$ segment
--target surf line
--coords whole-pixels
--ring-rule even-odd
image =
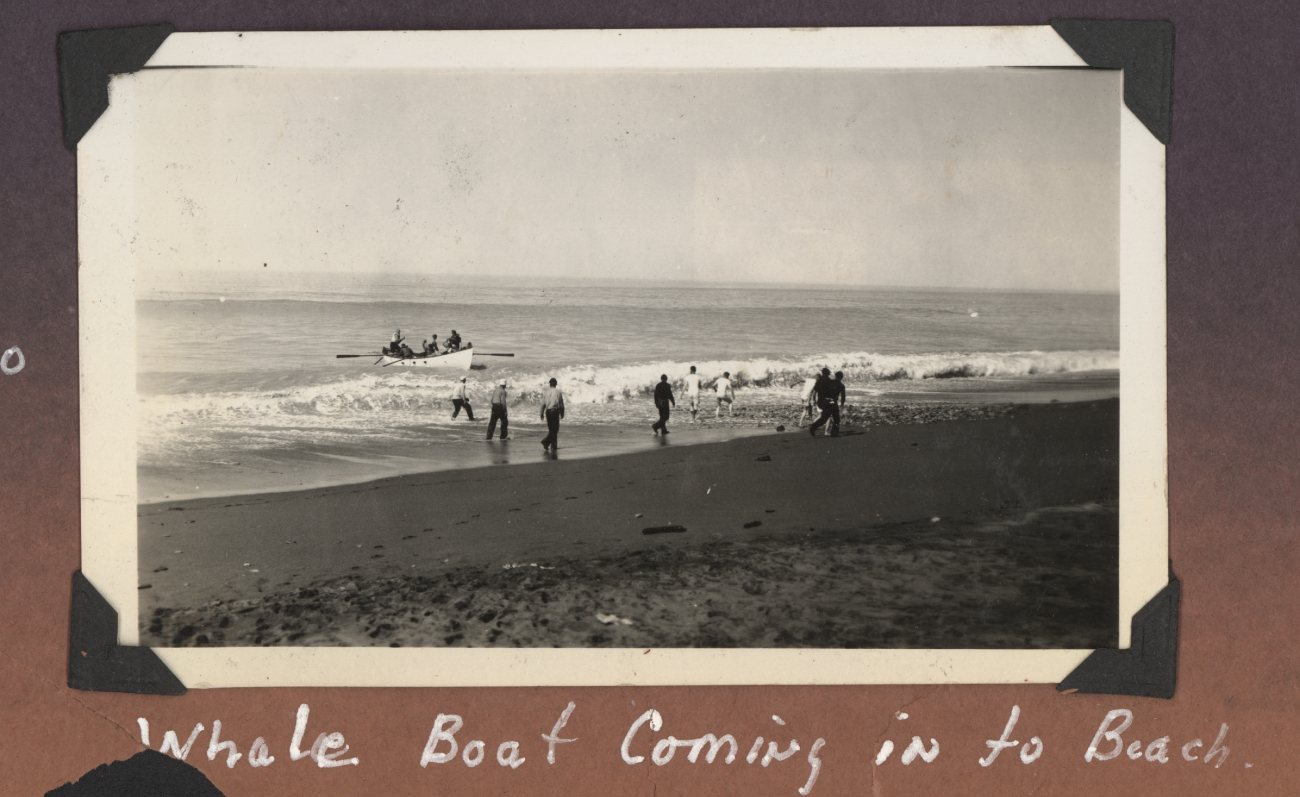
[[[740,748],[737,741],[730,733],[719,737],[710,732],[694,739],[678,739],[671,735],[657,741],[651,752],[651,759],[656,766],[664,766],[672,760],[678,748],[691,748],[686,759],[694,765],[706,746],[710,749],[705,756],[705,763],[713,763],[725,744],[728,750],[723,759],[723,764],[732,764]],[[626,765],[637,765],[645,760],[645,755],[631,755],[631,744],[643,725],[648,723],[651,731],[660,731],[663,726],[663,717],[657,710],[649,709],[632,722],[622,742],[620,753]],[[812,744],[807,756],[807,761],[811,769],[805,784],[797,792],[805,797],[810,794],[820,772],[821,764],[818,754],[825,744],[825,739],[819,737]],[[798,740],[791,739],[783,751],[776,741],[769,741],[761,759],[761,766],[766,768],[774,761],[784,761],[801,750]],[[765,739],[757,735],[745,759],[749,765],[759,761]],[[778,715],[772,715],[772,720],[783,727],[786,723]]]

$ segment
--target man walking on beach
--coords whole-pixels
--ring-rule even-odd
[[[799,428],[803,426],[804,422],[811,419],[814,406],[813,395],[818,376],[814,374],[805,379],[804,385],[801,389],[801,393],[802,413],[798,423]]]
[[[501,440],[507,439],[508,427],[506,381],[502,380],[492,393],[490,401],[490,417],[486,440],[492,440],[496,424],[500,419],[501,429]]]
[[[564,417],[565,407],[563,393],[557,386],[556,378],[550,378],[549,383],[549,388],[544,391],[542,400],[540,417],[546,421],[549,433],[542,441],[543,450],[557,450],[560,421]]]
[[[452,401],[454,409],[451,417],[454,419],[460,414],[461,408],[465,410],[468,420],[473,421],[473,412],[466,391],[467,387],[466,382],[466,377],[461,377],[459,381],[453,389],[450,397]]]
[[[664,435],[668,434],[667,424],[670,414],[670,406],[675,408],[675,399],[668,380],[668,376],[664,374],[654,390],[654,402],[659,411],[659,420],[651,426],[655,434],[659,435],[661,430]]]
[[[715,418],[720,418],[720,409],[725,401],[729,410],[729,415],[734,415],[733,405],[734,401],[734,393],[729,372],[724,372],[723,376],[716,381],[715,386],[715,393],[717,404],[715,411]]]
[[[841,414],[846,404],[846,388],[843,382],[843,371],[836,371],[834,377],[833,386],[835,390],[833,401],[838,407],[831,425],[831,432],[832,436],[837,436],[839,431],[840,419]]]
[[[699,401],[701,382],[701,378],[696,372],[696,366],[690,366],[690,372],[685,379],[687,391],[688,404],[693,424],[696,423],[697,414],[699,407]]]
[[[839,422],[839,412],[835,400],[837,392],[834,381],[830,377],[830,368],[823,368],[821,375],[816,381],[813,393],[817,406],[821,411],[820,417],[809,427],[811,435],[815,437],[817,430],[828,422],[832,421],[831,432],[833,436],[837,434]]]

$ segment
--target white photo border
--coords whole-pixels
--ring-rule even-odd
[[[249,33],[172,33],[145,67],[255,67],[309,69],[648,69],[1085,67],[1083,60],[1049,26],[1003,27],[662,30]],[[263,686],[491,686],[978,683],[1059,683],[1091,650],[781,649],[583,649],[223,647],[153,649],[188,688]],[[133,78],[126,75],[110,79],[110,106],[78,146],[82,572],[119,613],[119,643],[138,645],[135,321],[135,279],[129,232],[134,140],[130,114],[114,109],[130,106]],[[1120,415],[1120,648],[1130,647],[1130,618],[1168,583],[1165,235],[1165,148],[1127,108],[1120,109],[1120,338],[1122,397]]]

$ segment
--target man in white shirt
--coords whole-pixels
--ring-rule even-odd
[[[729,372],[724,372],[724,375],[715,382],[715,396],[717,401],[717,405],[715,409],[715,418],[720,418],[720,409],[725,401],[729,410],[729,415],[734,415],[733,407],[734,397],[734,393]]]
[[[390,345],[382,350],[384,354],[395,357],[400,357],[400,347],[405,338],[401,334],[400,329],[397,329],[390,340]]]
[[[798,425],[801,429],[806,421],[812,417],[814,407],[813,398],[813,393],[817,380],[817,374],[806,378],[805,382],[801,390],[802,413]]]
[[[685,382],[687,393],[688,406],[692,417],[692,423],[696,422],[697,413],[699,408],[699,403],[701,383],[701,378],[696,372],[696,367],[691,365],[689,375],[685,378]]]
[[[491,415],[487,432],[487,441],[492,439],[496,425],[499,419],[501,426],[501,440],[507,439],[508,427],[507,394],[506,388],[508,383],[502,379],[491,395],[490,404]]]
[[[557,386],[556,378],[550,378],[549,383],[549,388],[544,391],[542,400],[540,417],[546,421],[548,428],[548,434],[542,441],[543,450],[557,450],[560,421],[564,416],[565,410],[563,393]]]
[[[466,412],[468,420],[473,421],[473,414],[467,394],[466,377],[461,377],[459,381],[454,387],[450,396],[454,409],[451,418],[455,419],[463,408]]]

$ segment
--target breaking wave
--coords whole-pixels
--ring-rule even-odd
[[[794,389],[823,367],[843,372],[849,386],[907,380],[1018,377],[1119,369],[1118,351],[1092,351],[957,353],[890,355],[861,352],[785,360],[772,358],[683,362],[670,360],[623,366],[567,366],[549,372],[501,369],[487,377],[469,372],[471,399],[484,403],[497,377],[508,380],[512,405],[538,399],[549,377],[557,378],[570,404],[600,404],[649,397],[660,374],[668,374],[675,390],[682,391],[689,365],[696,365],[706,391],[726,371],[737,389]],[[159,395],[142,398],[142,420],[165,427],[183,423],[240,422],[275,425],[277,417],[336,419],[391,413],[421,414],[446,409],[449,392],[463,372],[436,374],[405,371],[367,373],[320,383],[271,390]]]

